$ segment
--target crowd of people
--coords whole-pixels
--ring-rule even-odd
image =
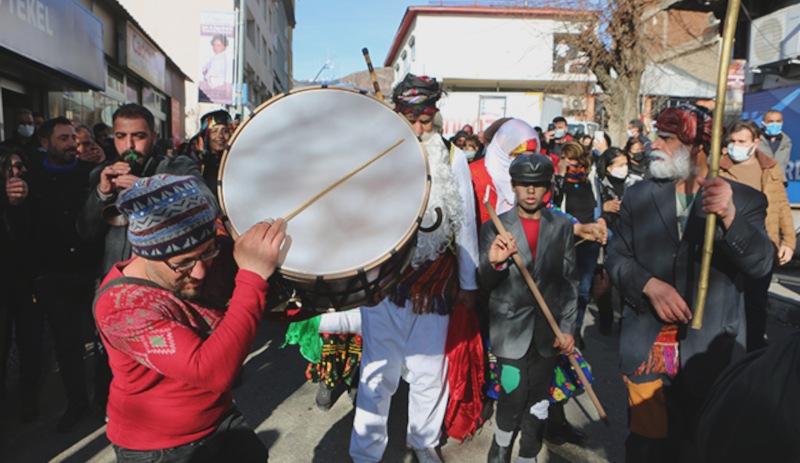
[[[356,310],[324,314],[289,326],[287,337],[311,361],[306,376],[320,385],[316,406],[330,409],[336,385],[349,386],[355,409],[349,452],[355,462],[380,462],[388,442],[389,405],[401,379],[409,383],[407,443],[421,463],[439,462],[442,433],[463,441],[494,416],[492,445],[486,450],[489,463],[508,463],[518,440],[517,463],[535,462],[544,442],[582,444],[587,437],[568,423],[563,405],[584,387],[570,363],[572,356],[591,382],[591,371],[579,351],[592,348],[583,339],[585,314],[594,300],[600,332],[609,336],[620,319],[620,367],[629,402],[627,462],[678,462],[689,453],[710,462],[712,449],[695,444],[701,412],[716,379],[745,353],[765,350],[767,292],[774,268],[791,260],[796,244],[783,173],[790,141],[781,130],[781,112],[767,111],[761,125],[741,120],[727,130],[718,178],[707,178],[712,115],[704,106],[686,105],[663,110],[650,137],[639,120],[630,121],[627,141],[615,146],[608,135],[572,138],[565,119],[557,116],[545,131],[518,118],[502,118],[477,135],[468,125],[448,140],[441,136],[440,83],[431,77],[408,75],[391,93],[396,112],[411,125],[428,158],[432,190],[421,222],[439,225],[417,232],[412,260],[388,295]],[[224,109],[203,115],[200,131],[173,154],[159,148],[153,115],[139,104],[124,104],[114,113],[112,125],[78,126],[62,116],[36,123],[32,111],[18,112],[15,135],[0,147],[2,189],[0,239],[0,398],[6,398],[6,360],[13,340],[19,353],[20,421],[37,420],[43,369],[45,326],[49,328],[67,403],[56,430],[69,433],[90,413],[92,400],[105,413],[117,461],[267,461],[268,450],[233,403],[232,390],[264,314],[270,279],[285,248],[286,227],[281,218],[265,219],[234,240],[222,225],[215,183],[235,123]],[[706,215],[717,217],[703,330],[688,330],[697,289]],[[535,281],[558,329],[551,324],[513,258],[516,254]],[[83,356],[87,342],[95,346],[94,387],[87,385]]]

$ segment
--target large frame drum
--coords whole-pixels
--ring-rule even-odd
[[[427,161],[423,148],[408,123],[388,106],[362,91],[339,87],[317,86],[304,88],[280,95],[261,105],[250,119],[237,128],[221,161],[218,190],[225,225],[234,239],[260,220],[285,216],[325,189],[400,140],[401,144],[296,215],[288,224],[289,252],[277,271],[277,285],[288,289],[300,297],[304,306],[319,310],[352,308],[374,300],[384,291],[390,290],[410,261],[415,246],[415,234],[426,207],[430,186]]]

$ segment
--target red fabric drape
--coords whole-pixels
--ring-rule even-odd
[[[482,388],[484,381],[484,374],[483,367],[484,355],[477,317],[474,311],[468,309],[463,305],[457,305],[450,317],[446,347],[446,353],[448,360],[448,380],[450,391],[450,396],[444,422],[447,434],[452,438],[462,441],[471,437],[477,429],[482,408]]]

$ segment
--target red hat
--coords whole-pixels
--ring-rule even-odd
[[[675,135],[683,144],[692,145],[698,143],[709,142],[711,138],[712,126],[712,122],[713,118],[708,110],[704,108],[691,105],[683,105],[679,107],[671,107],[664,110],[658,118],[656,124],[656,128],[659,134],[663,133]]]

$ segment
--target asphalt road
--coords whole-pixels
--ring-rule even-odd
[[[238,406],[270,450],[270,461],[274,463],[330,463],[349,462],[348,449],[354,410],[347,394],[341,395],[329,412],[319,410],[313,405],[317,387],[304,380],[305,362],[295,347],[280,349],[286,326],[265,322],[261,326],[252,352],[246,364],[244,382],[234,392]],[[114,462],[114,456],[106,436],[103,417],[98,409],[76,429],[68,434],[55,433],[56,422],[65,409],[63,392],[51,352],[47,377],[42,393],[40,420],[22,425],[18,419],[18,391],[10,380],[9,394],[0,404],[0,463],[36,463],[40,462],[99,463]],[[608,428],[600,422],[588,397],[584,394],[569,402],[566,409],[570,422],[590,436],[584,445],[545,446],[538,458],[539,462],[624,462],[624,441],[626,434],[626,397],[617,366],[618,326],[612,336],[601,336],[594,325],[590,310],[586,320],[584,356],[591,365],[595,378],[594,386],[612,424]],[[407,387],[401,386],[392,403],[389,424],[390,441],[383,461],[409,463],[416,460],[405,446]],[[444,460],[449,463],[485,462],[494,423],[490,419],[470,442],[447,441],[440,447]],[[796,318],[800,312],[800,297],[796,293],[772,298],[773,310],[778,312],[768,325],[768,336],[773,339],[798,329],[799,324],[788,325],[776,319],[787,313]],[[87,353],[87,374],[91,377],[92,355]]]
[[[235,390],[236,401],[246,418],[270,449],[270,462],[277,463],[317,462],[349,462],[348,448],[354,410],[347,394],[342,395],[328,412],[318,410],[314,405],[316,385],[305,382],[304,373],[306,364],[296,347],[279,348],[285,331],[284,325],[264,322],[261,326],[253,351],[246,364],[244,383]],[[51,358],[41,402],[41,417],[37,422],[23,425],[18,420],[18,392],[10,382],[9,396],[0,403],[0,461],[7,463],[58,462],[114,462],[114,456],[105,434],[103,418],[98,409],[75,430],[67,434],[56,434],[55,426],[64,409],[64,395],[56,371],[55,363]],[[597,420],[597,416],[589,399],[585,394],[568,403],[567,412],[570,421],[589,436],[588,442],[581,447],[568,444],[560,446],[545,446],[539,457],[539,462],[623,462],[623,442],[626,434],[625,421],[626,398],[618,371],[616,358],[618,331],[609,337],[600,336],[587,314],[585,358],[590,362],[596,378],[595,389],[610,418],[611,426],[607,427]],[[393,401],[389,424],[390,442],[384,458],[385,462],[414,462],[415,458],[405,445],[407,387],[401,386]],[[491,442],[493,423],[490,419],[471,441],[461,443],[451,440],[444,443],[440,451],[446,462],[484,462]],[[91,375],[91,355],[87,355],[87,374]]]

